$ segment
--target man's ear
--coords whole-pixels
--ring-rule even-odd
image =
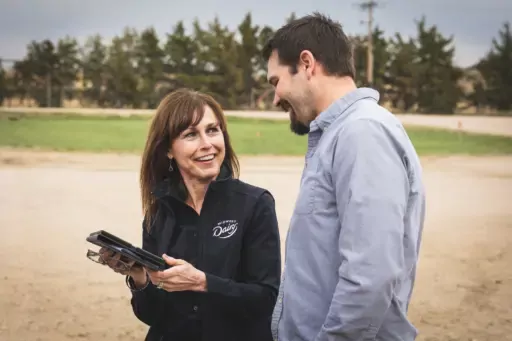
[[[316,60],[312,53],[308,50],[303,50],[300,54],[299,58],[299,62],[300,66],[304,68],[309,78],[310,77],[311,77],[314,71],[315,63],[316,65]]]

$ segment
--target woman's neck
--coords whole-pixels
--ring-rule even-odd
[[[203,183],[195,181],[185,181],[185,187],[187,188],[188,196],[185,202],[191,207],[199,214],[200,214],[204,200],[206,192],[208,188],[209,183]]]

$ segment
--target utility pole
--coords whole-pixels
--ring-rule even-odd
[[[367,49],[367,81],[369,86],[373,86],[373,71],[374,67],[373,44],[373,10],[379,5],[375,0],[370,0],[359,4],[360,9],[368,12],[368,19],[366,22],[368,26]]]

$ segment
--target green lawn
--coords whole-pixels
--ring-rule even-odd
[[[68,151],[119,152],[140,153],[144,145],[149,119],[145,117],[135,117],[123,118],[107,116],[102,117],[80,116],[37,116],[0,114],[0,146],[47,149],[51,150]],[[229,118],[229,129],[235,151],[240,155],[272,154],[277,155],[303,155],[306,149],[307,141],[306,137],[299,137],[290,133],[288,122],[237,118]],[[512,154],[512,138],[460,133],[428,128],[408,127],[408,133],[420,155],[467,154],[475,155],[490,154]]]

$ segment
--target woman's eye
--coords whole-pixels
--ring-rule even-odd
[[[183,137],[187,138],[191,138],[195,136],[195,133],[193,132],[189,132],[191,133],[188,133]]]
[[[219,128],[217,127],[213,128],[211,128],[207,131],[210,133],[215,133],[219,131]]]

